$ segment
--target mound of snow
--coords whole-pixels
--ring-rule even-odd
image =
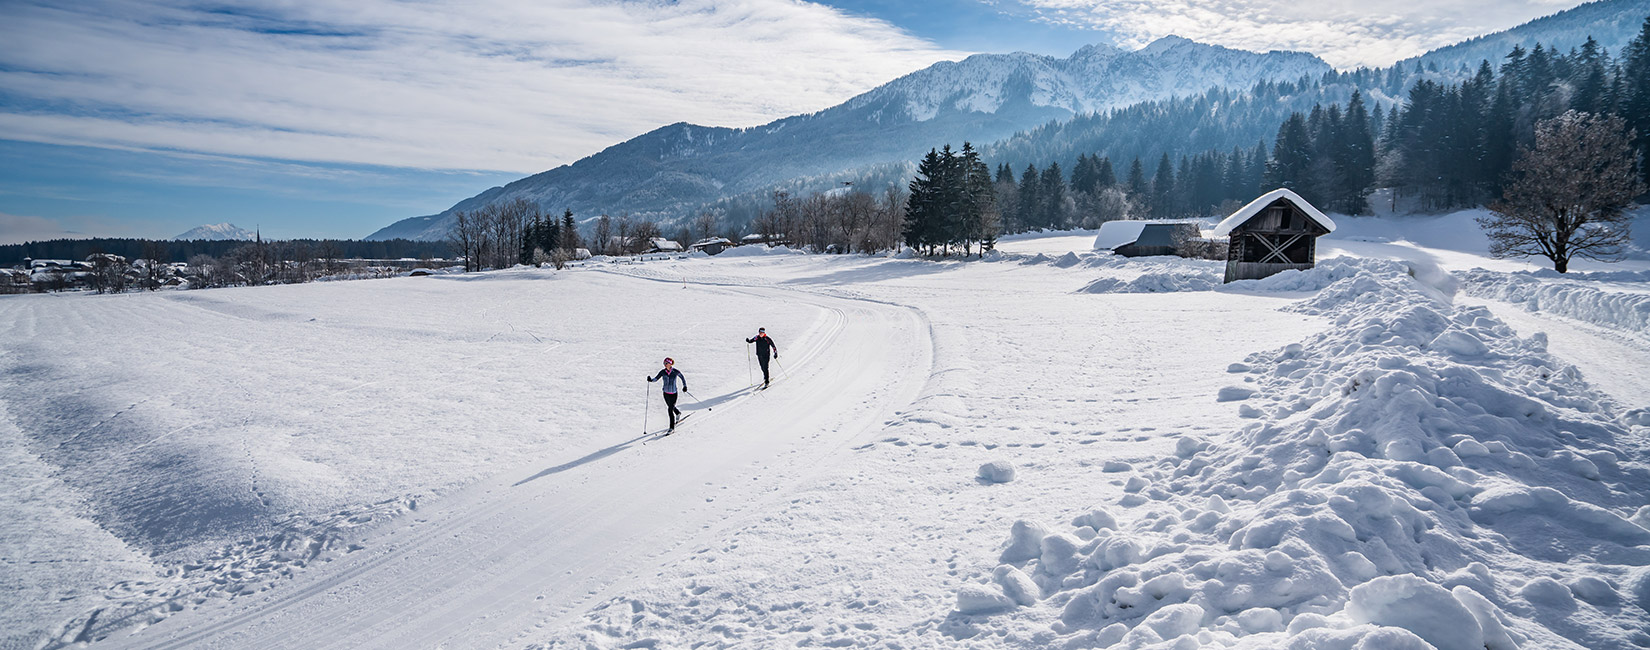
[[[1629,585],[1627,592],[1650,596],[1650,531],[1626,519],[1650,499],[1644,447],[1620,422],[1610,401],[1584,382],[1572,368],[1548,355],[1541,339],[1520,339],[1485,308],[1455,308],[1404,265],[1363,260],[1324,265],[1316,275],[1340,275],[1318,294],[1289,308],[1332,320],[1325,332],[1301,343],[1249,356],[1237,369],[1256,393],[1241,404],[1257,421],[1227,435],[1181,439],[1174,455],[1135,465],[1110,527],[1092,526],[1087,513],[1074,517],[1071,529],[1016,522],[1000,560],[1042,587],[1040,603],[1060,613],[1037,634],[1043,647],[1297,647],[1466,648],[1559,647],[1630,648],[1641,635],[1643,611],[1610,604],[1612,585]],[[1309,271],[1274,284],[1313,287]]]
[[[978,469],[977,475],[980,479],[992,483],[1005,483],[1013,481],[1016,475],[1015,467],[1005,460],[994,460],[981,465]]]
[[[1338,257],[1320,261],[1314,268],[1305,270],[1287,270],[1262,279],[1238,281],[1222,284],[1222,263],[1201,263],[1190,259],[1181,264],[1161,263],[1162,271],[1149,271],[1129,280],[1109,277],[1097,279],[1078,291],[1085,293],[1159,293],[1214,290],[1256,292],[1297,292],[1320,291],[1339,281],[1362,274],[1396,274],[1427,277],[1426,285],[1431,286],[1443,296],[1454,294],[1453,280],[1445,272],[1417,271],[1417,268],[1435,268],[1416,264],[1364,258]],[[1096,260],[1124,260],[1129,258],[1096,257]]]
[[[1220,280],[1219,276],[1212,274],[1162,273],[1145,273],[1131,280],[1124,280],[1116,278],[1101,278],[1091,282],[1078,291],[1085,293],[1161,293],[1195,291],[1209,291],[1219,286]]]
[[[1640,335],[1650,335],[1650,294],[1607,291],[1577,282],[1552,280],[1546,275],[1535,273],[1504,273],[1478,269],[1461,273],[1462,289],[1469,295],[1517,304],[1532,312],[1546,312]]]
[[[782,245],[772,247],[756,244],[739,246],[726,249],[714,257],[721,258],[757,257],[761,256],[798,254],[802,252]]]
[[[1339,281],[1365,273],[1386,274],[1409,274],[1409,267],[1402,263],[1385,260],[1345,257],[1318,260],[1313,269],[1301,270],[1286,270],[1262,279],[1236,281],[1226,285],[1228,289],[1238,290],[1280,292],[1320,291]]]

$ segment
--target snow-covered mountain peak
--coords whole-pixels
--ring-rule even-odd
[[[252,240],[256,238],[256,233],[236,226],[227,222],[216,224],[211,224],[198,226],[176,236],[172,239],[181,241],[192,240]]]
[[[1083,46],[1069,57],[1067,61],[1076,61],[1100,59],[1111,59],[1127,51],[1109,44],[1098,43]]]
[[[1212,86],[1245,87],[1266,79],[1290,78],[1329,71],[1331,66],[1311,55],[1291,52],[1256,53],[1199,43],[1182,37],[1170,35],[1132,52],[1103,44],[1087,45],[1064,59],[1026,53],[973,55],[959,62],[943,62],[905,76],[849,101],[849,107],[884,106],[873,118],[885,122],[894,108],[905,118],[918,122],[931,120],[948,111],[997,114],[1006,106],[1070,113],[1083,113],[1203,91]]]
[[[1155,54],[1186,46],[1198,46],[1207,48],[1224,49],[1217,46],[1202,44],[1187,38],[1175,35],[1168,35],[1155,40],[1139,50],[1140,53]]]

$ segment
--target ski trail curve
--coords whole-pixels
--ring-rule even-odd
[[[502,472],[383,526],[359,541],[365,549],[300,574],[291,582],[269,592],[179,614],[135,634],[110,638],[99,646],[161,648],[491,647],[521,643],[538,630],[570,621],[606,594],[623,589],[718,536],[730,522],[760,511],[827,465],[826,458],[916,400],[929,380],[933,354],[931,329],[918,311],[899,306],[768,287],[715,288],[808,303],[821,309],[825,321],[810,339],[791,342],[784,357],[791,377],[767,391],[732,393],[675,435],[642,447],[636,437],[581,459],[551,458]]]

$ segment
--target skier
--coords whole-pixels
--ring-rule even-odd
[[[663,379],[663,395],[669,414],[669,430],[673,432],[681,412],[675,405],[678,397],[677,386],[678,380],[681,384],[681,390],[686,392],[687,388],[685,377],[680,371],[675,369],[673,359],[668,357],[663,360],[664,367],[656,375],[646,378],[649,383]]]
[[[778,359],[777,348],[773,340],[765,332],[765,328],[759,328],[758,333],[755,337],[747,339],[747,343],[755,343],[758,361],[764,376],[763,389],[767,388],[770,382],[769,365],[770,352],[774,359]]]

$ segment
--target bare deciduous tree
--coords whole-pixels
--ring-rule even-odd
[[[695,218],[693,226],[694,236],[694,242],[683,241],[683,245],[687,245],[713,237],[718,222],[722,220],[721,210],[708,209],[703,211]]]
[[[1630,235],[1625,209],[1644,189],[1638,179],[1630,143],[1633,136],[1619,116],[1569,112],[1537,125],[1534,146],[1523,148],[1513,167],[1514,180],[1508,183],[1502,199],[1491,205],[1492,214],[1477,219],[1490,238],[1490,253],[1496,257],[1540,255],[1552,261],[1557,272],[1564,273],[1575,256],[1609,262],[1619,260]]]
[[[650,220],[643,219],[631,222],[629,236],[626,240],[626,254],[639,254],[652,248],[653,240],[662,238],[662,234],[657,223]]]
[[[594,248],[596,254],[609,255],[613,254],[612,243],[614,225],[612,218],[604,214],[599,217],[596,223],[594,235],[595,239]]]

